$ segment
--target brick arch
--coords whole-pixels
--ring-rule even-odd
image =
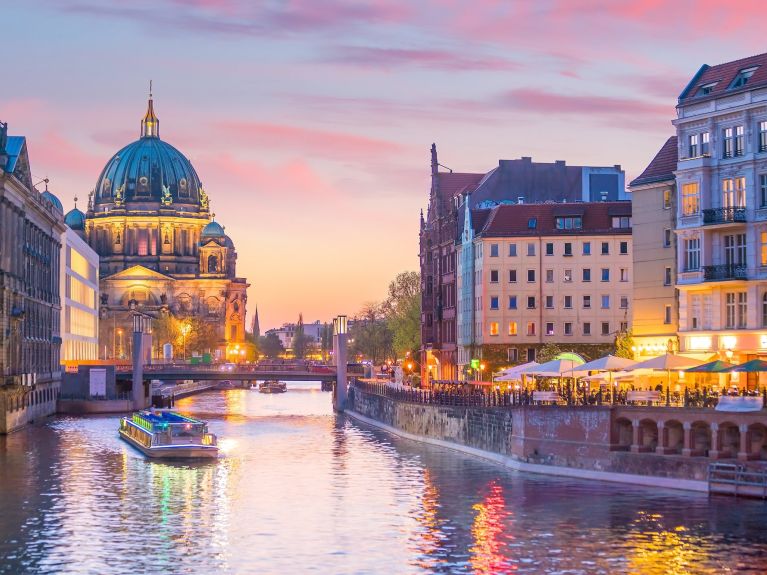
[[[658,426],[656,421],[650,418],[646,418],[639,421],[639,447],[645,450],[655,451],[659,443],[659,439]]]
[[[633,429],[632,422],[627,418],[621,417],[616,419],[613,428],[613,446],[619,450],[629,450],[633,440]]]
[[[720,457],[737,457],[740,445],[740,431],[739,426],[735,423],[727,421],[719,424],[717,441]]]
[[[761,423],[754,423],[748,426],[748,447],[750,456],[756,459],[767,459],[767,426]]]
[[[684,446],[684,428],[682,422],[674,419],[665,422],[663,432],[662,443],[665,453],[681,453]]]
[[[712,449],[712,435],[711,428],[708,422],[704,421],[695,421],[691,423],[690,436],[692,455],[698,455],[707,456],[710,449]]]

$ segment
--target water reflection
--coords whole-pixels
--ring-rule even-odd
[[[329,395],[310,385],[291,386],[288,394],[263,395],[249,389],[213,392],[179,401],[178,409],[209,420],[212,431],[221,437],[224,455],[219,461],[191,465],[149,461],[116,437],[117,417],[62,419],[0,439],[0,573],[248,573],[610,573],[763,573],[767,571],[766,509],[763,502],[704,497],[673,492],[515,473],[457,453],[396,438],[332,414]]]

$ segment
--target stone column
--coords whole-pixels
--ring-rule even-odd
[[[346,316],[338,316],[334,321],[334,353],[337,375],[334,398],[334,410],[341,412],[345,410],[348,390],[347,371],[347,320]]]
[[[739,426],[740,436],[740,440],[739,451],[736,457],[740,460],[745,461],[753,458],[750,452],[749,445],[749,438],[748,424],[742,424]]]
[[[691,432],[692,424],[689,422],[683,422],[683,443],[682,456],[689,457],[692,455],[692,441]]]
[[[639,420],[634,419],[636,420],[632,420],[632,444],[630,450],[632,453],[636,453],[640,452],[641,448],[640,439],[640,424]]]
[[[711,448],[709,451],[709,457],[713,459],[718,459],[720,456],[719,442],[718,433],[718,423],[711,423]]]
[[[668,441],[667,432],[664,421],[661,420],[657,422],[658,438],[658,444],[655,449],[656,453],[661,454],[666,454],[667,452]]]

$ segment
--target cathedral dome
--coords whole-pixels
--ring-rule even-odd
[[[64,220],[66,225],[73,230],[77,231],[81,231],[85,229],[85,214],[77,208],[74,208],[65,215]]]
[[[201,233],[201,239],[220,239],[226,237],[225,232],[222,226],[215,221],[211,221],[204,227]]]
[[[187,157],[174,147],[159,138],[159,122],[153,110],[153,102],[150,95],[147,111],[141,123],[141,137],[118,151],[106,164],[99,177],[94,191],[93,208],[98,211],[98,205],[119,205],[135,203],[154,203],[171,207],[177,204],[182,205],[184,210],[208,210],[208,200],[196,171]]]
[[[60,201],[55,195],[48,191],[47,186],[45,191],[41,193],[41,197],[51,202],[57,209],[63,213],[63,206]]]

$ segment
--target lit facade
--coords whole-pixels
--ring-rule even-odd
[[[98,255],[72,228],[68,227],[62,236],[62,245],[61,264],[62,268],[60,292],[62,296],[61,331],[62,344],[60,358],[62,363],[76,363],[83,360],[94,360],[99,358],[98,347],[99,297],[98,274],[99,260]]]
[[[193,166],[181,152],[160,138],[159,122],[150,96],[148,108],[142,121],[140,138],[120,150],[107,162],[89,198],[87,214],[74,210],[67,215],[68,220],[82,220],[80,231],[99,256],[100,317],[99,350],[106,350],[107,357],[129,356],[131,316],[135,309],[158,317],[169,313],[178,318],[200,318],[214,331],[216,342],[210,349],[201,350],[223,360],[228,350],[245,342],[245,322],[248,282],[236,275],[236,252],[233,242],[210,212],[210,200]],[[118,342],[124,337],[126,345],[121,347]]]
[[[678,300],[676,288],[677,259],[676,237],[674,233],[676,208],[676,183],[674,172],[677,166],[677,137],[670,137],[640,176],[631,182],[633,230],[633,262],[632,331],[636,360],[642,360],[678,349],[677,335],[678,323]]]
[[[47,190],[41,194],[33,187],[25,137],[7,136],[7,125],[0,123],[0,433],[7,433],[32,421],[55,413],[61,382],[60,358],[60,273],[61,235],[65,231],[61,202]]]
[[[767,89],[767,54],[712,67],[703,66],[680,95],[675,123],[677,131],[679,160],[676,175],[677,287],[679,291],[679,338],[681,351],[719,354],[721,358],[740,362],[759,356],[767,357]]]
[[[470,210],[468,197],[463,206],[465,211],[463,236],[458,252],[458,336],[460,373],[466,376],[471,359],[483,359],[489,367],[534,361],[541,346],[552,343],[567,351],[576,351],[590,357],[597,357],[612,350],[617,332],[628,330],[633,276],[631,212],[631,202],[499,205],[490,209]]]

